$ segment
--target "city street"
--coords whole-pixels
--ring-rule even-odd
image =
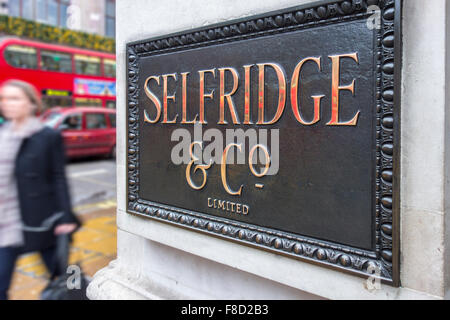
[[[74,211],[82,222],[82,226],[74,235],[69,258],[69,264],[79,265],[86,276],[90,278],[99,270],[103,268],[116,258],[116,222],[115,215],[116,207],[115,192],[116,182],[116,171],[115,161],[96,158],[69,161],[66,170],[71,192]],[[49,275],[38,253],[31,253],[22,256],[17,263],[9,293],[12,300],[38,300],[40,292],[47,285]]]
[[[68,162],[67,167],[67,175],[69,182],[72,198],[72,204],[74,208],[87,206],[104,201],[115,201],[116,193],[116,168],[115,161],[109,159],[87,158],[89,159],[73,160]]]

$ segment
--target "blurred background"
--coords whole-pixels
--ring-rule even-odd
[[[83,222],[83,227],[75,234],[69,262],[79,264],[87,276],[91,276],[98,270],[106,266],[116,255],[115,203],[116,193],[115,160],[116,128],[115,109],[116,105],[115,58],[115,0],[0,0],[0,83],[10,79],[19,79],[31,83],[39,90],[45,107],[39,115],[46,125],[61,131],[65,143],[67,159],[67,174],[70,185],[74,210]],[[28,254],[20,258],[17,264],[10,292],[11,299],[37,299],[40,291],[47,284],[48,274],[38,254]],[[0,114],[0,123],[4,121]]]

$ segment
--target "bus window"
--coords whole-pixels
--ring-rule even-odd
[[[102,101],[101,99],[81,98],[75,98],[75,106],[80,107],[88,106],[91,107],[102,107]]]
[[[13,67],[33,69],[37,69],[37,50],[34,48],[26,46],[10,45],[5,50],[4,56],[6,61]]]
[[[105,77],[109,77],[113,78],[116,77],[116,64],[115,60],[108,59],[104,59],[103,61],[104,65],[104,73]]]
[[[106,101],[106,107],[110,109],[115,109],[116,107],[116,101],[113,101],[110,100]]]
[[[62,72],[71,73],[72,71],[72,64],[71,55],[65,53],[45,50],[41,50],[41,68],[42,70]]]
[[[43,111],[55,107],[68,107],[72,106],[72,99],[69,97],[49,96],[42,96],[42,100],[44,109]]]
[[[116,128],[116,114],[109,114],[110,124],[112,128]]]
[[[89,56],[76,54],[74,57],[75,59],[75,64],[76,72],[77,74],[92,75],[101,75],[100,66],[100,58],[96,57]]]

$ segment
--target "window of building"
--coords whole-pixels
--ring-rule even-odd
[[[33,20],[34,18],[34,0],[22,0],[22,15],[21,15],[24,19]]]
[[[116,75],[116,64],[115,60],[109,59],[105,59],[103,60],[104,66],[104,73],[105,77],[109,77],[114,78]]]
[[[37,50],[34,48],[26,46],[10,45],[5,49],[4,56],[6,61],[12,66],[20,68],[37,69]]]
[[[101,75],[100,64],[100,59],[101,58],[84,55],[82,55],[77,54],[73,57],[75,58],[75,63],[76,73],[80,74],[89,75]]]
[[[101,99],[87,98],[82,98],[78,97],[76,98],[75,99],[75,106],[80,107],[88,106],[91,107],[102,107],[102,101]]]
[[[46,23],[47,21],[47,15],[46,4],[46,0],[36,0],[36,20],[39,22]]]
[[[116,101],[114,100],[107,100],[106,103],[106,107],[110,109],[115,109],[116,107]]]
[[[105,115],[104,114],[88,113],[86,115],[86,129],[100,129],[107,128]]]
[[[110,123],[111,127],[116,128],[116,115],[114,114],[109,114]]]
[[[70,54],[54,51],[45,50],[41,50],[41,68],[42,70],[71,73],[72,71],[72,60]]]
[[[59,26],[66,28],[67,26],[67,12],[70,5],[70,2],[68,1],[60,1],[59,4]]]
[[[109,37],[115,37],[115,0],[106,0],[105,24],[105,35]]]
[[[63,27],[67,27],[67,10],[70,4],[70,0],[10,0],[8,4],[9,8],[9,15],[15,16],[30,20],[35,20],[39,22]]]
[[[21,5],[19,1],[9,1],[8,4],[8,9],[9,15],[17,17],[21,16],[21,12],[20,7]]]
[[[58,13],[58,1],[56,0],[47,0],[47,20],[49,24],[54,25],[59,25],[58,22],[59,17]]]

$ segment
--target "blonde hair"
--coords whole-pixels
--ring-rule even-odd
[[[34,112],[37,113],[41,111],[42,109],[42,102],[39,94],[35,87],[31,84],[27,82],[21,80],[17,80],[13,79],[15,80],[9,80],[1,84],[1,87],[11,86],[14,87],[21,89],[22,91],[27,97],[30,101],[35,107]]]

